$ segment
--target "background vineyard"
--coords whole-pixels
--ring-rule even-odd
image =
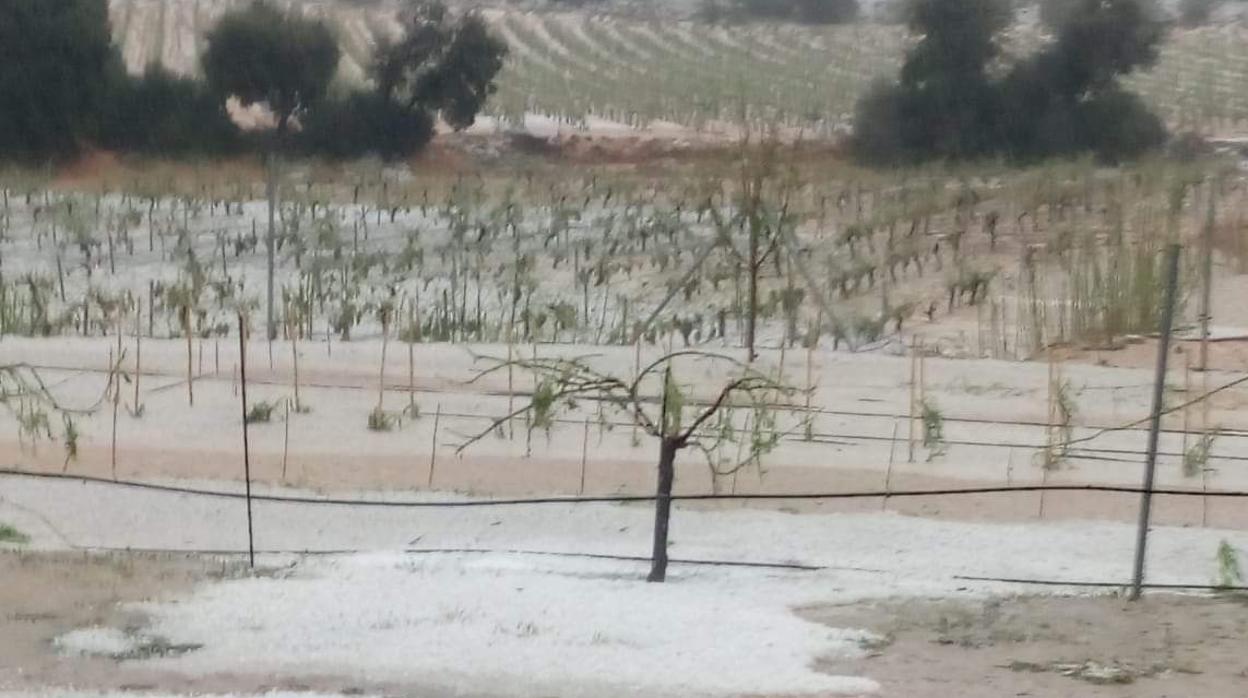
[[[612,125],[638,128],[677,125],[684,128],[719,130],[742,121],[799,129],[810,135],[829,136],[849,123],[855,102],[874,80],[895,75],[907,37],[901,26],[870,23],[824,27],[781,25],[716,26],[690,21],[636,19],[586,13],[543,13],[489,9],[484,14],[512,49],[510,59],[486,112],[495,120],[516,126],[528,119],[550,120],[548,125],[574,130]],[[1234,131],[1248,115],[1248,32],[1238,22],[1171,33],[1158,66],[1127,81],[1176,128],[1224,134]],[[180,73],[194,74],[204,34],[225,10],[243,0],[111,0],[111,20],[127,66],[135,72],[154,62]],[[328,19],[339,35],[344,52],[339,78],[344,85],[363,80],[371,51],[379,37],[396,35],[395,7],[388,3],[296,2],[301,11]],[[1034,28],[1016,27],[1005,42],[1007,51],[1021,54],[1042,40]]]

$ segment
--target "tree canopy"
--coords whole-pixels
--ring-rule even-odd
[[[206,37],[207,48],[201,58],[203,72],[209,88],[223,100],[234,96],[245,106],[262,102],[275,114],[279,136],[286,132],[291,118],[300,116],[323,98],[336,71],[341,52],[330,30],[323,22],[304,18],[291,12],[283,12],[268,3],[257,0],[243,10],[227,13]]]
[[[441,116],[452,128],[461,129],[473,125],[476,115],[496,88],[494,79],[502,68],[507,51],[506,44],[491,34],[481,16],[473,12],[454,19],[441,2],[422,2],[409,9],[403,16],[404,33],[401,39],[378,47],[371,71],[379,94],[409,110],[418,109]]]
[[[877,161],[892,162],[930,158],[969,158],[989,154],[997,141],[995,117],[999,110],[999,97],[988,72],[989,63],[1000,54],[995,35],[1008,23],[1009,15],[997,0],[919,0],[908,6],[906,19],[909,29],[921,38],[906,57],[897,83],[879,83],[859,102],[856,120],[855,147],[860,154]]]
[[[141,76],[129,76],[111,39],[107,0],[6,0],[0,3],[0,159],[35,162],[72,158],[85,146],[162,155],[231,153],[274,140],[246,137],[231,120],[225,106],[232,97],[244,106],[263,104],[274,114],[278,144],[302,153],[338,157],[377,155],[387,158],[406,157],[423,147],[433,135],[436,117],[458,130],[471,125],[491,94],[508,49],[477,13],[451,14],[440,2],[418,2],[405,15],[402,36],[380,47],[370,71],[371,84],[345,94],[330,94],[341,51],[326,23],[258,0],[226,13],[208,34],[201,60],[203,79],[178,76],[153,63]]]
[[[0,3],[0,157],[25,160],[72,156],[99,132],[98,118],[105,100],[110,65],[114,59],[109,28],[107,0],[6,0]]]
[[[1004,0],[916,0],[910,9],[909,26],[920,39],[907,55],[897,81],[879,84],[859,102],[852,145],[857,155],[867,161],[886,164],[938,159],[961,159],[1001,155],[1022,159],[1091,151],[1107,161],[1130,157],[1162,143],[1166,129],[1138,98],[1120,88],[1118,77],[1156,62],[1163,27],[1139,0],[1063,0],[1063,17],[1050,43],[1032,55],[1008,67],[999,66],[998,35],[1011,19]]]

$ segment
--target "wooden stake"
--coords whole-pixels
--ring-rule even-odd
[[[507,370],[508,394],[508,414],[514,414],[514,394],[513,371],[513,352],[512,329],[509,327],[509,334],[507,350],[508,352],[507,359],[508,363]],[[508,435],[509,439],[514,440],[514,419],[509,418],[508,423]]]
[[[291,414],[290,408],[291,400],[284,400],[285,408],[284,433],[281,478],[281,482],[285,485],[287,474],[289,439],[289,433]]]
[[[910,380],[909,378],[910,387],[908,411],[908,463],[914,463],[915,457],[915,447],[917,408],[918,348],[918,341],[914,338],[911,345]]]
[[[286,312],[287,320],[288,332],[291,344],[294,400],[296,412],[300,411],[302,404],[300,394],[300,387],[297,338],[299,333],[291,324],[289,320],[289,313]]]
[[[584,422],[583,439],[580,469],[580,479],[578,491],[578,495],[583,495],[585,491],[585,486],[587,459],[589,431],[590,429],[590,419],[587,415]]]
[[[635,348],[634,357],[634,377],[636,381],[640,378],[641,344],[640,332],[634,343]],[[634,419],[630,444],[638,444],[638,433],[639,427]],[[638,387],[638,393],[642,392],[640,384]]]
[[[135,320],[135,345],[136,349],[135,356],[134,389],[134,398],[133,409],[136,415],[139,413],[140,405],[141,354],[141,337],[142,299],[137,301]]]
[[[148,296],[148,337],[154,337],[154,286],[155,282],[149,279]]]
[[[382,337],[381,358],[379,370],[379,380],[377,409],[379,412],[383,409],[383,405],[385,386],[385,367],[388,344],[388,327],[389,323],[388,319],[383,318],[382,325]]]
[[[1201,371],[1202,392],[1201,413],[1201,431],[1203,437],[1210,434],[1208,418],[1209,414],[1208,383],[1209,370]],[[1208,527],[1208,475],[1209,469],[1206,462],[1201,471],[1202,492],[1206,493],[1202,497],[1202,527]]]
[[[811,411],[814,386],[813,385],[813,361],[814,343],[812,340],[807,348],[806,357],[806,368],[805,413],[805,417],[808,421],[806,431],[805,438],[806,442],[811,440],[813,431],[810,427],[814,419]]]
[[[891,484],[891,474],[894,463],[894,455],[898,429],[898,424],[895,419],[893,422],[892,434],[890,438],[889,458],[885,477],[884,490],[885,494],[882,500],[881,510],[886,510],[890,492]]]
[[[117,420],[121,386],[117,369],[120,361],[120,349],[115,353],[111,347],[109,354],[110,368],[110,382],[112,390],[112,406],[110,456],[112,474],[113,480],[117,479],[116,444],[117,440]],[[118,344],[120,347],[121,334],[119,330],[118,335]]]
[[[190,307],[184,305],[181,310],[183,318],[183,329],[186,340],[186,350],[187,354],[186,361],[187,386],[188,394],[188,403],[192,408],[194,404],[193,385],[193,339],[191,331],[190,314]]]
[[[1191,371],[1190,358],[1184,353],[1184,405],[1182,409],[1182,442],[1181,453],[1184,458],[1188,452],[1190,420],[1188,403],[1192,399],[1191,394]]]
[[[431,450],[428,475],[427,488],[431,490],[433,487],[435,471],[438,440],[438,433],[440,422],[441,406],[438,402],[436,409],[431,446]]]

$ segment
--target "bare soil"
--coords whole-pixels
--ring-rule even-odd
[[[1041,596],[964,600],[915,599],[801,609],[803,617],[837,627],[864,627],[886,637],[861,660],[821,661],[821,670],[870,676],[884,687],[880,695],[913,698],[998,698],[1002,696],[1077,696],[1089,698],[1199,698],[1243,695],[1248,682],[1248,658],[1242,653],[1248,632],[1248,601],[1241,597],[1154,595],[1135,603],[1116,596],[1066,598]]]

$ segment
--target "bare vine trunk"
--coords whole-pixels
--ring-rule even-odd
[[[648,577],[649,582],[664,582],[668,560],[667,552],[668,536],[671,508],[671,497],[674,479],[674,463],[678,445],[674,437],[665,437],[661,442],[656,495],[655,520],[651,570]]]

